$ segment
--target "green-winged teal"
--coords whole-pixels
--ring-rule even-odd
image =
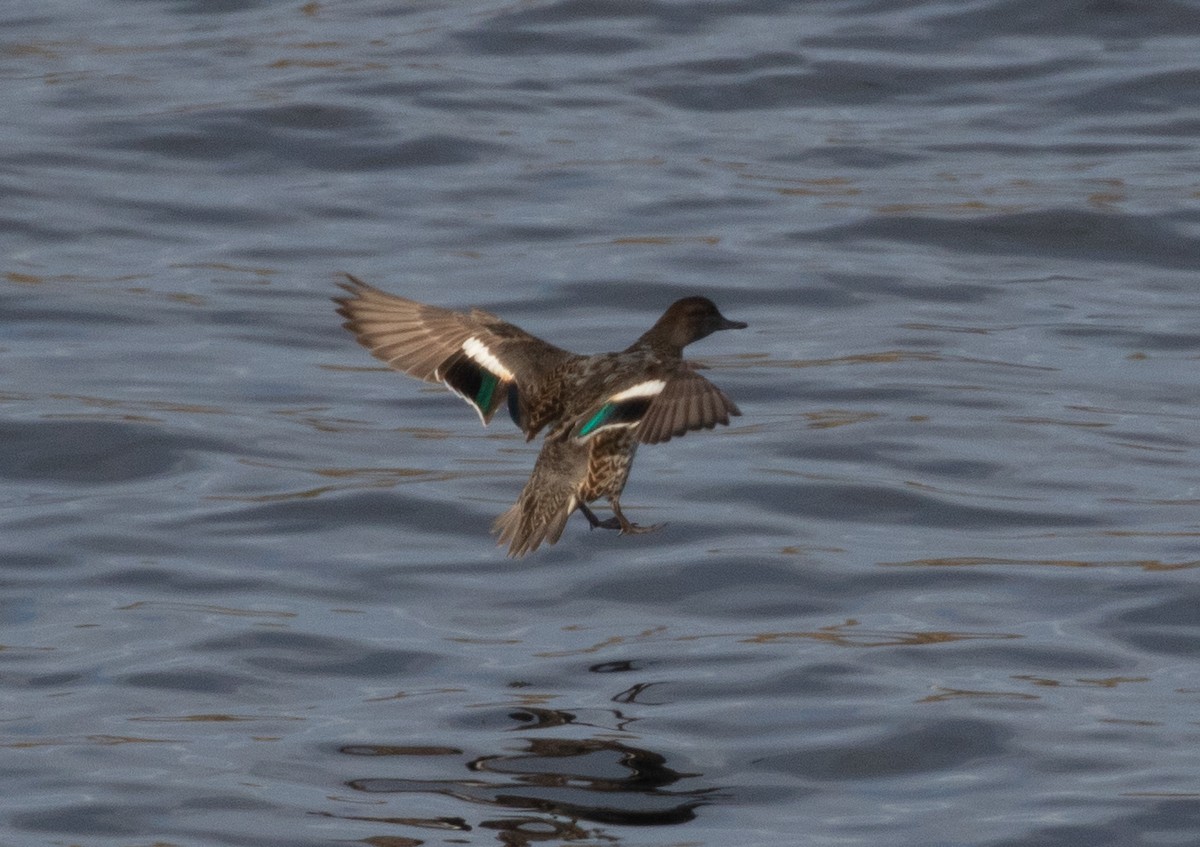
[[[741,414],[736,405],[682,357],[683,347],[718,330],[745,328],[747,324],[726,319],[709,298],[689,297],[674,302],[650,329],[623,351],[584,356],[556,347],[482,310],[456,312],[387,294],[347,274],[341,286],[350,296],[335,298],[345,326],[372,354],[395,369],[428,382],[443,383],[475,408],[485,426],[503,405],[529,441],[546,428],[546,438],[532,474],[516,503],[495,521],[493,529],[515,558],[558,540],[570,514],[578,508],[593,526],[635,533],[658,528],[633,525],[622,512],[619,501],[638,445],[663,442],[692,430],[709,429]],[[601,522],[586,504],[603,497],[608,499],[615,516]]]

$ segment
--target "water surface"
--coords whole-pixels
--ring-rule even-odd
[[[87,8],[12,0],[0,12],[6,121],[0,135],[4,267],[0,270],[0,662],[4,667],[0,842],[24,845],[626,844],[1097,847],[1193,843],[1200,835],[1198,421],[1195,386],[1200,351],[1197,9],[1192,3],[824,2],[276,3],[98,0]],[[403,295],[452,307],[483,306],[556,343],[586,352],[624,347],[676,297],[703,293],[751,329],[707,338],[689,351],[745,412],[731,427],[642,450],[623,501],[632,520],[668,526],[634,538],[590,531],[577,516],[558,545],[514,563],[494,547],[487,528],[518,494],[538,449],[500,421],[485,431],[458,399],[384,370],[341,329],[329,298],[342,270]]]

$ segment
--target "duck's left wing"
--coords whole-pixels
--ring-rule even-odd
[[[637,442],[644,444],[660,443],[694,430],[711,429],[718,424],[728,424],[730,416],[739,416],[741,412],[733,402],[713,384],[696,372],[695,366],[685,362],[669,372],[650,376],[611,394],[598,404],[577,417],[569,430],[576,439],[586,440],[599,433],[612,428],[637,428]]]
[[[714,428],[717,424],[728,425],[731,416],[741,416],[740,410],[719,388],[699,374],[691,366],[685,365],[664,381],[663,388],[652,397],[637,427],[638,442],[645,444],[661,443],[694,430]]]

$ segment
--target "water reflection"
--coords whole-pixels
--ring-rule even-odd
[[[526,739],[515,752],[480,756],[464,764],[468,774],[461,779],[439,780],[370,777],[350,780],[346,783],[354,791],[372,795],[435,794],[478,805],[520,812],[480,821],[474,826],[497,831],[497,840],[505,844],[527,844],[551,839],[576,840],[601,837],[614,842],[613,835],[581,826],[580,822],[626,826],[655,826],[687,823],[695,818],[695,810],[715,798],[715,787],[679,790],[676,784],[700,776],[669,767],[666,757],[654,751],[611,739]],[[450,748],[355,744],[342,747],[338,752],[356,757],[453,755],[462,751]],[[466,821],[415,817],[354,816],[350,819],[426,827],[472,829]],[[539,720],[539,726],[574,724],[574,715],[562,711],[553,719]]]

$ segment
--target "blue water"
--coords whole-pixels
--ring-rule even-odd
[[[101,0],[84,5],[10,0],[0,8],[0,246],[0,845],[370,845],[469,844],[1127,847],[1200,842],[1200,518],[1197,261],[1200,254],[1200,7],[1188,2],[775,2],[297,3]],[[714,335],[688,350],[745,413],[730,426],[641,450],[622,503],[632,520],[666,528],[627,538],[572,520],[558,545],[511,562],[487,531],[526,480],[538,448],[501,420],[486,430],[456,397],[383,369],[341,327],[330,299],[344,270],[395,293],[453,308],[484,307],[557,344],[583,352],[624,348],[676,297],[703,293],[749,330]]]

